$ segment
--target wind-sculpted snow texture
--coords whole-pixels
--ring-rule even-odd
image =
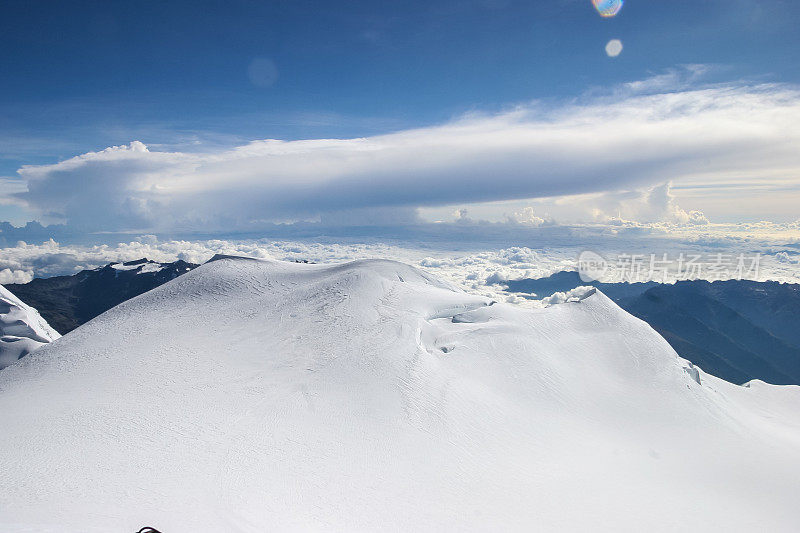
[[[110,310],[0,373],[0,527],[4,531],[135,531],[147,524],[169,533],[191,532],[320,530],[325,531],[741,530],[793,531],[800,521],[797,497],[800,475],[800,387],[753,383],[741,388],[690,368],[651,327],[622,311],[600,292],[543,309],[525,309],[462,293],[411,267],[390,261],[362,261],[335,266],[220,258]]]
[[[37,310],[27,305],[4,287],[0,285],[0,369],[2,369],[47,343],[61,337],[39,314]]]

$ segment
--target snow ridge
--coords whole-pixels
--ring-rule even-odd
[[[0,285],[0,369],[4,368],[37,349],[43,345],[61,337],[39,314],[37,310],[25,304],[4,287]]]

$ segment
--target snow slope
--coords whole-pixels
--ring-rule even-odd
[[[36,309],[30,307],[20,300],[4,287],[0,285],[0,369],[4,368],[45,344],[61,337],[39,314]]]
[[[147,524],[166,532],[319,530],[323,531],[744,530],[793,531],[800,522],[800,386],[776,387],[757,382],[741,388],[692,369],[648,325],[622,311],[601,293],[535,311],[464,294],[409,266],[389,261],[362,261],[335,266],[221,258],[112,309],[0,373],[0,530],[5,531],[135,531]]]

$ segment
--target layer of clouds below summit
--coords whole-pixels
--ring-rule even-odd
[[[113,245],[63,245],[52,240],[38,244],[19,243],[15,246],[0,248],[0,284],[23,283],[33,278],[73,273],[115,262],[146,258],[164,262],[180,259],[200,264],[217,253],[283,260],[305,260],[319,263],[342,262],[366,258],[394,259],[419,267],[470,292],[498,299],[519,300],[519,296],[506,292],[505,281],[528,277],[542,277],[561,270],[575,270],[577,257],[584,250],[601,251],[610,262],[620,254],[640,254],[645,262],[650,253],[660,258],[665,254],[674,262],[680,254],[697,254],[710,263],[720,251],[735,257],[742,253],[749,259],[760,255],[760,267],[756,279],[770,279],[796,283],[800,282],[800,226],[794,225],[794,240],[775,241],[764,235],[758,240],[758,227],[743,228],[739,237],[730,237],[730,228],[724,228],[715,233],[713,227],[706,227],[704,236],[662,236],[634,231],[626,232],[624,226],[611,235],[599,227],[594,232],[585,227],[570,234],[558,227],[528,228],[527,238],[517,240],[529,244],[525,246],[502,243],[476,243],[466,246],[460,241],[456,243],[431,242],[415,243],[385,242],[348,242],[297,240],[228,240],[218,239],[198,241],[173,240],[163,241],[152,235]],[[661,274],[656,272],[653,279],[661,280]]]
[[[202,154],[152,151],[140,142],[85,154],[51,165],[22,167],[18,172],[29,188],[26,192],[6,191],[3,201],[20,202],[42,222],[63,222],[85,231],[254,231],[270,223],[317,219],[335,224],[396,225],[416,222],[417,208],[642,190],[672,181],[677,188],[697,191],[722,190],[743,201],[749,189],[781,191],[782,197],[796,195],[800,166],[800,90],[783,85],[723,85],[665,90],[663,83],[617,88],[609,94],[550,107],[538,102],[495,115],[469,115],[447,124],[358,139],[260,140],[228,150]],[[790,213],[767,212],[763,216],[789,220]],[[665,206],[666,217],[682,216],[671,207]],[[736,209],[744,212],[757,206],[741,202]],[[529,213],[522,218],[542,217]]]

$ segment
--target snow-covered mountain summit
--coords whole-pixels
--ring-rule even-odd
[[[43,345],[61,337],[39,314],[37,310],[27,305],[4,287],[0,285],[0,369],[4,368],[37,349]]]
[[[220,257],[156,289],[121,304],[0,373],[0,523],[3,531],[134,531],[147,524],[166,532],[301,530],[352,531],[397,530],[744,530],[791,531],[800,519],[796,498],[800,467],[800,386],[773,387],[757,382],[741,388],[692,369],[648,325],[622,311],[599,291],[579,300],[532,311],[465,294],[412,267],[390,261],[363,261],[331,266]]]

